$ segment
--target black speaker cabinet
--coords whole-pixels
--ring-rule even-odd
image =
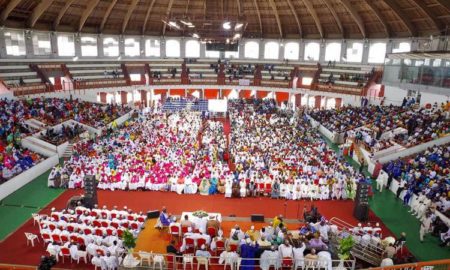
[[[251,221],[254,222],[264,222],[264,215],[260,214],[252,214],[251,217]]]
[[[355,205],[353,215],[355,218],[362,222],[366,222],[368,221],[369,211],[369,205],[367,204],[359,204],[355,203]]]
[[[96,183],[95,176],[91,175],[87,175],[84,179],[84,189],[85,191],[83,205],[88,208],[93,208],[95,204],[98,204],[97,191],[97,187]]]
[[[160,211],[158,210],[151,210],[153,211],[148,211],[147,214],[147,219],[158,218],[160,215]]]

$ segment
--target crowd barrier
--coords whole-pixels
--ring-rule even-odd
[[[440,260],[425,262],[421,262],[405,264],[390,266],[373,268],[369,268],[369,269],[374,270],[446,270],[450,269],[450,259],[446,259],[444,260]]]

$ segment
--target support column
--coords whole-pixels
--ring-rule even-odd
[[[321,101],[321,96],[315,96],[315,105],[314,107],[318,109],[320,109]]]
[[[100,58],[104,57],[103,42],[103,37],[100,35],[98,35],[97,39],[97,43],[98,57]]]

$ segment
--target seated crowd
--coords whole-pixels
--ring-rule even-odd
[[[49,128],[44,132],[40,138],[41,139],[45,141],[49,142],[54,145],[59,145],[65,142],[72,140],[76,138],[82,133],[86,130],[83,127],[77,123],[73,123],[69,124],[63,124],[59,130],[55,128]]]
[[[44,159],[42,156],[28,149],[22,147],[21,142],[22,138],[30,135],[35,131],[24,122],[33,116],[29,108],[29,101],[6,99],[1,99],[0,104],[0,184],[25,171],[37,164]]]
[[[202,115],[194,112],[168,113],[153,113],[133,121],[95,141],[81,142],[74,146],[74,155],[61,167],[57,166],[51,174],[68,180],[68,188],[83,188],[85,175],[95,175],[100,189],[141,190],[161,190],[187,194],[198,193],[205,195],[219,193],[224,193],[226,197],[239,197],[254,196],[258,193],[270,193],[272,198],[283,198],[296,200],[304,198],[325,200],[330,199],[345,199],[354,197],[357,182],[365,179],[348,164],[341,162],[315,131],[309,129],[309,123],[300,116],[293,118],[284,112],[269,114],[232,110],[231,115],[233,129],[230,144],[232,162],[235,168],[231,171],[227,163],[228,158],[227,143],[223,131],[223,123],[205,119],[202,129]],[[251,112],[260,105],[250,104]]]
[[[362,176],[358,175],[349,164],[343,163],[329,147],[316,131],[310,128],[309,124],[301,114],[295,116],[281,113],[277,114],[263,114],[241,111],[231,113],[232,127],[231,146],[230,150],[236,169],[234,173],[238,181],[227,183],[226,190],[226,196],[246,196],[247,190],[249,194],[255,193],[256,186],[271,184],[271,195],[274,199],[279,197],[296,200],[304,198],[325,200],[330,199],[342,199],[353,198],[357,182]]]
[[[77,206],[74,211],[65,209],[58,211],[53,208],[50,216],[36,214],[40,231],[40,235],[47,246],[46,250],[50,255],[55,257],[58,262],[60,258],[68,257],[72,260],[79,262],[81,258],[86,263],[90,262],[97,267],[104,269],[116,269],[120,264],[125,253],[125,249],[122,243],[122,236],[126,230],[136,237],[143,228],[146,216],[142,213],[135,213],[130,209],[125,208],[119,211],[116,206],[112,210],[108,210],[105,205],[101,210],[96,205],[93,209],[89,209],[82,206]]]
[[[34,118],[48,125],[55,125],[63,122],[71,118],[82,123],[98,128],[102,127],[129,111],[130,109],[124,106],[106,105],[102,105],[81,101],[77,99],[40,98],[36,98],[20,100],[6,99],[0,100],[0,117],[1,121],[0,132],[0,184],[9,179],[32,167],[44,159],[42,156],[21,146],[21,139],[38,131],[25,123],[25,121]],[[48,128],[44,125],[39,129],[47,129],[41,136],[42,139],[56,145],[75,138],[86,129],[76,124],[74,125],[63,125],[61,129]]]
[[[364,134],[360,131],[359,139],[364,141],[367,146],[373,151],[388,148],[394,144],[394,141],[406,147],[410,147],[422,143],[444,136],[450,132],[449,118],[443,102],[441,108],[433,105],[433,109],[417,108],[413,106],[408,107],[402,106],[377,106],[371,105],[359,107],[345,106],[339,109],[323,110],[313,110],[310,114],[310,116],[332,132],[343,133],[350,133],[346,136],[356,136],[355,131],[356,128],[364,127],[368,130]],[[387,132],[390,132],[383,139],[380,137]]]

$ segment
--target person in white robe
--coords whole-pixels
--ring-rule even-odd
[[[219,263],[220,264],[222,264],[231,265],[231,269],[234,269],[234,266],[237,262],[239,258],[239,255],[234,251],[230,251],[230,248],[226,247],[228,248],[220,254]]]
[[[240,196],[242,197],[246,197],[247,193],[246,183],[245,179],[241,179],[239,183],[240,189]]]
[[[299,247],[294,247],[293,250],[293,254],[295,262],[295,269],[297,269],[299,267],[303,267],[304,265],[304,252],[306,248],[306,246],[304,242],[302,240]]]
[[[283,244],[280,245],[278,249],[282,258],[293,258],[293,248],[290,244],[288,240],[285,240]]]
[[[225,197],[227,198],[231,198],[232,196],[232,184],[231,180],[227,180],[225,184]]]
[[[70,252],[70,253],[72,260],[78,260],[78,251],[79,249],[77,245],[75,244],[71,244],[69,248]]]
[[[270,250],[266,250],[261,254],[260,261],[260,268],[263,270],[270,270],[268,269],[273,265],[275,269],[279,269],[281,265],[281,258],[279,250],[276,249],[273,245]]]

